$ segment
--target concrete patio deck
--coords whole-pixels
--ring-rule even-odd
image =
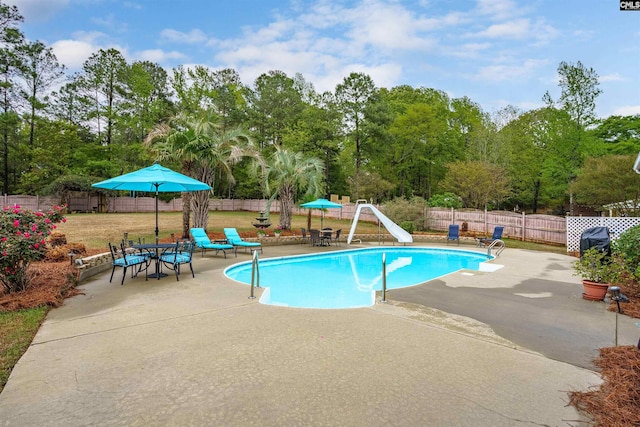
[[[0,424],[5,426],[168,425],[281,426],[285,425],[412,426],[450,426],[583,425],[581,416],[568,404],[567,392],[599,384],[600,377],[588,367],[599,346],[613,345],[615,314],[605,311],[605,304],[581,300],[579,280],[571,275],[570,256],[508,249],[494,262],[505,266],[494,273],[459,272],[419,286],[388,292],[389,302],[362,309],[314,310],[267,306],[249,298],[249,287],[227,280],[222,272],[229,264],[250,259],[250,255],[194,257],[195,280],[185,270],[178,283],[172,275],[162,279],[145,281],[143,277],[110,283],[107,271],[81,286],[84,294],[67,300],[62,307],[52,310],[26,353],[17,364],[0,398]],[[619,343],[636,344],[639,332],[632,319],[620,315]],[[316,251],[307,245],[266,247],[263,258]],[[320,250],[348,249],[344,246]]]

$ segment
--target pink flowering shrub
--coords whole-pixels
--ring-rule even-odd
[[[64,207],[56,206],[48,212],[35,212],[15,206],[0,211],[0,282],[8,292],[16,292],[25,290],[28,284],[28,276],[27,271],[31,262],[42,259],[47,251],[47,238],[56,227],[57,223],[66,221],[62,214]]]

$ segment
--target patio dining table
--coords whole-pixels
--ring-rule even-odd
[[[168,275],[162,272],[161,269],[160,254],[161,256],[160,250],[164,251],[176,247],[176,243],[145,243],[143,244],[134,244],[130,246],[135,249],[148,252],[150,256],[150,258],[155,260],[155,272],[147,276],[150,278],[155,278],[159,279]]]

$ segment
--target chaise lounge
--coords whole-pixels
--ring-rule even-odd
[[[212,243],[209,238],[206,232],[203,228],[191,228],[190,233],[194,241],[196,246],[202,251],[203,258],[207,249],[216,250],[216,256],[220,250],[223,253],[226,260],[226,250],[233,250],[237,257],[235,246],[229,243]]]
[[[456,241],[459,246],[460,241],[459,232],[459,225],[457,224],[450,224],[449,227],[447,238],[447,244],[451,241]]]
[[[494,229],[492,236],[489,238],[478,238],[478,247],[487,246],[494,242],[493,241],[501,239],[502,237],[503,232],[504,228],[503,226],[496,226]]]
[[[262,254],[263,252],[261,243],[257,242],[252,242],[244,241],[239,235],[236,228],[224,228],[224,233],[227,239],[228,243],[236,247],[237,252],[237,247],[241,247],[247,249],[247,248],[257,250],[259,248]]]

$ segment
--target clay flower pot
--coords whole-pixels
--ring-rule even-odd
[[[609,287],[609,283],[603,283],[595,282],[583,279],[582,281],[584,292],[582,296],[584,299],[596,301],[602,301],[605,297]]]

